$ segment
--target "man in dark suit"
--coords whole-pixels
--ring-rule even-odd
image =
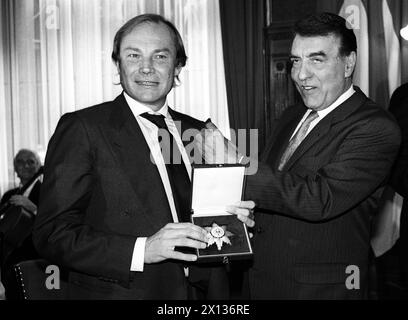
[[[400,133],[395,121],[386,111],[367,98],[358,87],[352,86],[352,76],[355,66],[357,47],[353,30],[346,27],[346,21],[337,15],[324,13],[310,16],[297,22],[291,50],[292,71],[291,75],[304,104],[287,109],[274,129],[257,174],[248,178],[247,197],[254,200],[259,207],[254,249],[255,255],[254,263],[250,273],[250,284],[251,296],[256,299],[274,298],[279,299],[361,299],[367,297],[371,215],[376,213],[378,202],[400,144]],[[307,132],[292,151],[291,146],[302,130]],[[313,117],[309,124],[302,125]]]
[[[408,200],[407,202],[408,196],[408,83],[405,83],[395,90],[390,100],[389,110],[395,117],[400,127],[402,135],[402,141],[399,153],[393,168],[389,184],[401,195],[404,197],[400,221],[400,236],[397,245],[401,278],[401,282],[405,289],[408,290]]]
[[[205,230],[188,222],[190,191],[189,173],[191,166],[187,152],[183,147],[182,134],[189,129],[202,129],[202,122],[168,108],[166,98],[187,59],[180,35],[171,23],[158,15],[146,14],[131,19],[116,33],[112,57],[117,66],[124,92],[113,101],[65,115],[61,119],[48,147],[44,171],[44,181],[34,233],[35,242],[40,254],[52,262],[69,269],[69,296],[75,299],[155,299],[228,298],[227,287],[222,267],[200,267],[192,264],[197,258],[195,254],[178,248],[196,249],[205,247]],[[165,147],[165,141],[173,143],[169,163],[159,147]],[[240,208],[238,218],[253,223],[248,217],[249,209]],[[159,143],[160,136],[164,144]]]
[[[3,282],[6,289],[6,293],[7,299],[18,299],[18,288],[14,271],[13,265],[22,261],[34,259],[38,256],[33,244],[31,231],[34,223],[34,219],[37,211],[39,200],[42,177],[42,172],[41,161],[37,153],[27,149],[20,149],[14,158],[14,169],[20,181],[20,186],[12,189],[6,192],[1,199],[0,204],[0,258]]]
[[[2,206],[8,203],[13,205],[20,206],[35,214],[37,209],[39,198],[41,182],[41,177],[37,174],[41,167],[41,161],[38,155],[33,151],[26,149],[20,149],[17,153],[14,159],[14,169],[20,181],[20,187],[9,190],[1,197],[0,205]],[[34,176],[37,178],[28,185],[27,185]],[[24,188],[22,193],[23,186]]]
[[[359,299],[367,297],[371,215],[376,213],[378,202],[400,144],[400,132],[393,118],[383,109],[367,98],[358,87],[352,85],[352,77],[355,66],[357,47],[353,30],[347,28],[345,19],[333,14],[323,13],[307,17],[296,23],[291,52],[292,69],[291,75],[304,104],[288,108],[276,123],[256,173],[247,177],[246,198],[255,201],[257,208],[255,219],[257,225],[254,236],[254,261],[249,273],[250,294],[253,299]]]

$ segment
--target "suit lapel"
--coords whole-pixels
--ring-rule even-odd
[[[276,134],[272,134],[271,140],[267,145],[272,146],[265,151],[262,160],[269,164],[271,167],[276,168],[279,164],[281,158],[284,151],[287,147],[289,142],[290,137],[306,110],[304,106],[298,106],[291,108],[285,116],[275,122],[277,125],[276,130]]]
[[[319,142],[319,140],[327,134],[333,125],[345,119],[352,113],[359,108],[365,102],[367,98],[361,91],[358,87],[354,87],[356,92],[348,99],[327,115],[324,119],[320,121],[306,137],[295,151],[292,156],[288,161],[285,167],[286,169],[290,169],[296,162],[299,159],[315,144]]]
[[[140,202],[140,208],[145,208],[144,213],[153,226],[162,226],[172,220],[170,210],[164,188],[157,168],[151,161],[149,147],[140,128],[123,95],[121,95],[115,100],[116,108],[113,112],[110,119],[111,131],[106,138],[111,140],[115,156],[125,176],[128,178],[131,185],[136,194],[135,200]],[[148,206],[154,201],[154,209]],[[157,211],[156,207],[161,209]],[[169,214],[163,214],[164,211]],[[152,198],[151,202],[148,198]],[[147,213],[146,209],[150,209]]]

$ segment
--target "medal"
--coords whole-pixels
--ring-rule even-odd
[[[230,232],[226,230],[227,226],[220,226],[213,222],[211,227],[204,227],[207,232],[206,238],[207,240],[207,248],[215,243],[219,251],[222,247],[224,242],[230,245],[231,245],[231,241],[228,237],[232,236],[234,235]]]

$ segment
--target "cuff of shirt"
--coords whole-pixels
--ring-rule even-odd
[[[144,257],[145,249],[146,237],[140,237],[136,239],[136,240],[133,252],[131,267],[130,271],[141,272],[143,272],[144,268]]]

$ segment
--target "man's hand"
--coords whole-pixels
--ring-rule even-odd
[[[10,198],[9,203],[13,205],[22,207],[29,211],[33,213],[36,212],[37,208],[37,206],[27,197],[20,195],[15,195]]]
[[[239,163],[242,158],[235,145],[223,136],[221,132],[211,121],[206,121],[206,129],[202,130],[200,134],[196,135],[195,140],[198,146],[199,151],[207,164],[234,164]]]
[[[186,254],[173,250],[177,247],[187,247],[199,249],[203,249],[207,247],[205,235],[208,234],[206,230],[191,223],[169,223],[152,236],[147,238],[145,248],[145,252],[144,263],[157,263],[167,259],[173,259],[187,261],[197,261],[197,256],[192,254]]]
[[[238,219],[242,221],[244,223],[250,228],[254,227],[255,223],[253,214],[255,206],[255,202],[251,201],[240,201],[232,206],[228,206],[226,211],[232,214],[236,214]]]

